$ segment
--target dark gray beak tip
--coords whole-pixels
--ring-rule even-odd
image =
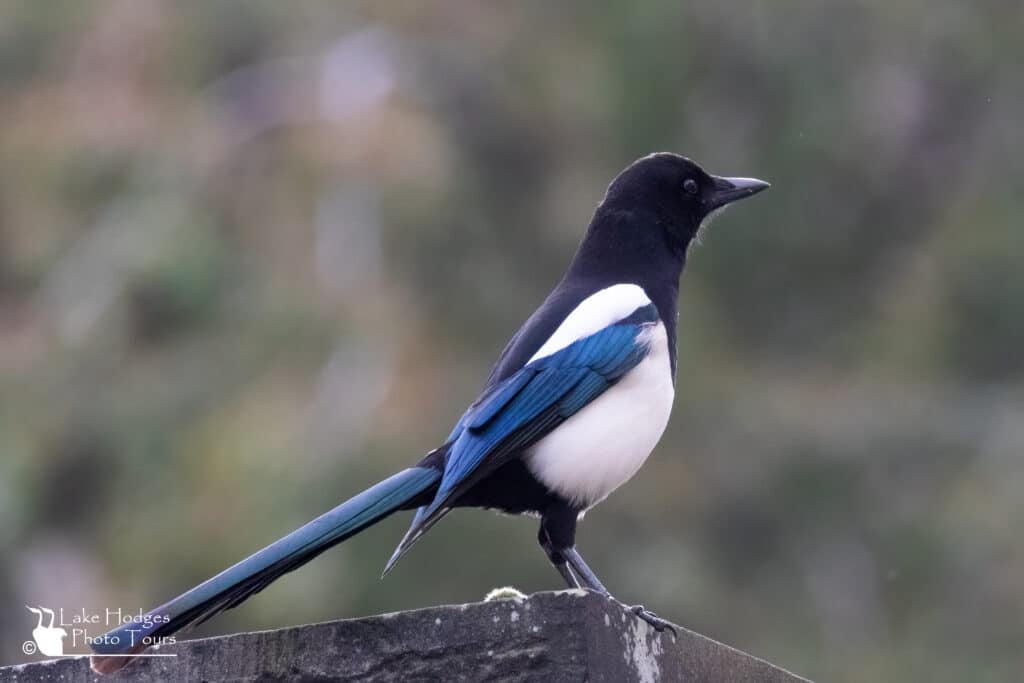
[[[735,177],[719,177],[714,177],[715,191],[710,203],[712,209],[720,207],[736,201],[750,197],[770,187],[769,183],[759,179]]]

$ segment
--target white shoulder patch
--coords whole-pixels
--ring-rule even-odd
[[[640,286],[633,284],[617,284],[599,291],[584,299],[565,319],[552,335],[533,356],[529,362],[551,355],[580,339],[590,335],[628,316],[638,309],[652,302]]]

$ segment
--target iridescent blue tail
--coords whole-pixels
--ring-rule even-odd
[[[264,588],[284,574],[298,568],[326,550],[401,509],[413,509],[429,501],[440,478],[440,472],[430,467],[412,467],[396,474],[357,495],[316,519],[172,600],[152,610],[136,622],[127,623],[95,640],[90,646],[96,654],[91,659],[92,668],[98,673],[113,673],[131,661],[131,657],[150,645],[187,627],[201,623],[219,612],[232,608]]]

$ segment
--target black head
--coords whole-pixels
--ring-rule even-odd
[[[660,229],[674,246],[685,248],[706,218],[715,211],[731,203],[751,196],[769,187],[768,183],[756,179],[721,177],[709,174],[694,162],[680,155],[669,153],[656,153],[638,160],[621,172],[612,182],[599,211],[634,213],[648,218],[633,227],[640,229]]]

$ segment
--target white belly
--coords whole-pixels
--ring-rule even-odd
[[[648,355],[616,384],[529,449],[526,454],[526,463],[532,474],[548,487],[584,508],[589,508],[602,500],[637,472],[658,442],[668,422],[674,395],[665,327],[660,322],[643,333],[652,335]]]

